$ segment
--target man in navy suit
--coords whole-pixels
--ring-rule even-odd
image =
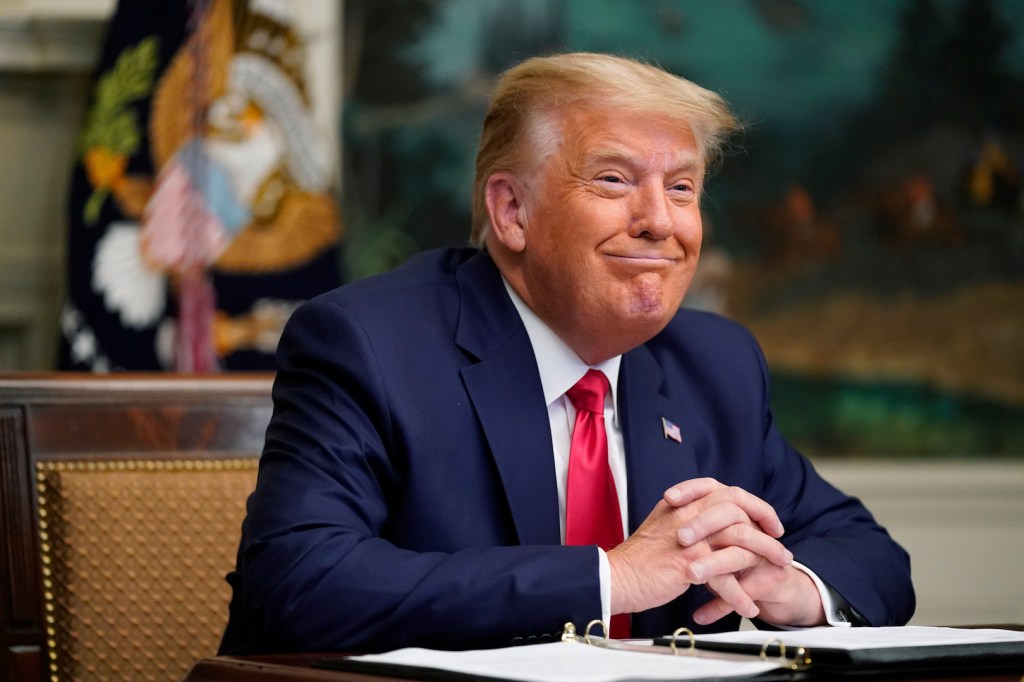
[[[234,591],[222,652],[373,651],[412,645],[446,648],[483,647],[542,640],[570,621],[581,627],[593,619],[629,613],[632,636],[662,636],[683,625],[699,632],[737,628],[741,616],[769,626],[903,624],[915,607],[907,556],[859,502],[831,487],[778,433],[769,408],[767,370],[757,344],[745,330],[720,316],[679,309],[697,264],[701,241],[700,199],[707,170],[737,123],[718,95],[652,66],[607,55],[571,54],[527,60],[502,76],[485,121],[477,163],[472,247],[423,253],[392,273],[350,284],[313,300],[294,314],[280,343],[274,403],[256,490],[249,501],[236,570],[228,577]],[[614,547],[566,545],[566,483],[575,409],[565,392],[591,369],[604,374],[611,389],[604,402],[607,456],[626,540]]]

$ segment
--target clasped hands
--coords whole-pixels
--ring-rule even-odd
[[[612,613],[637,612],[665,604],[686,591],[693,584],[705,584],[716,597],[693,613],[696,623],[712,623],[733,611],[747,618],[757,617],[776,625],[809,626],[825,623],[820,595],[809,575],[793,566],[793,554],[778,540],[785,531],[773,507],[755,495],[709,478],[688,480],[670,488],[635,533],[607,553],[611,570]]]

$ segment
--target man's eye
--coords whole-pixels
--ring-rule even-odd
[[[601,181],[615,183],[619,183],[623,181],[620,177],[612,175],[606,175],[599,178]]]

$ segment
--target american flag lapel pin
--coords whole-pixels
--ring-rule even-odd
[[[682,442],[680,427],[663,417],[661,418],[663,429],[663,434],[666,439],[670,439],[678,443]]]

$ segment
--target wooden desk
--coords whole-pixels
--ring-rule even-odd
[[[222,656],[203,659],[196,663],[185,678],[186,682],[267,682],[273,680],[301,680],[306,681],[329,680],[336,682],[343,680],[362,680],[380,682],[382,678],[378,676],[355,675],[315,668],[312,665],[313,661],[324,656],[317,654],[288,654],[280,655],[236,657]]]
[[[227,656],[207,658],[197,662],[183,682],[267,682],[279,680],[286,681],[363,682],[398,682],[399,678],[326,670],[312,667],[313,661],[326,656],[322,654],[284,654],[279,655],[236,657]],[[882,679],[892,682],[935,682],[939,680],[956,680],[960,682],[1024,682],[1024,668],[1012,673],[981,674],[973,673],[966,675],[959,673],[946,676],[914,677],[891,676],[850,678],[855,679]],[[832,677],[817,677],[805,674],[797,679],[807,682],[815,680],[836,679]]]

